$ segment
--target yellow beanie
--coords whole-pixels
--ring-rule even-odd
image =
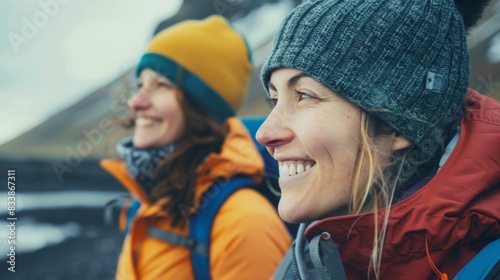
[[[143,69],[149,68],[164,76],[181,88],[183,92],[204,108],[208,114],[218,121],[223,122],[229,117],[234,116],[244,98],[252,69],[252,65],[250,51],[246,42],[242,35],[235,31],[222,16],[211,16],[203,20],[190,20],[182,22],[166,29],[156,35],[150,43],[137,68],[136,73],[138,77]]]

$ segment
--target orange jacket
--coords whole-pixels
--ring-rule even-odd
[[[225,201],[214,220],[211,234],[210,261],[212,279],[268,279],[274,271],[291,243],[288,232],[273,206],[260,194],[255,189],[245,188],[237,191]],[[171,217],[160,208],[167,200],[161,200],[154,204],[150,202],[142,188],[128,175],[125,163],[117,159],[106,159],[101,162],[101,166],[113,175],[135,196],[141,201],[141,207],[132,223],[123,245],[122,252],[119,259],[116,279],[122,280],[137,279],[151,280],[166,279],[194,279],[189,250],[183,247],[175,246],[147,235],[147,228],[151,226],[186,236],[189,231],[189,225],[181,229],[170,227]],[[237,174],[245,175],[258,181],[262,181],[263,163],[247,131],[238,119],[232,118],[228,120],[230,130],[219,154],[212,153],[197,169],[198,176],[195,196],[198,204],[203,193],[213,184],[216,178],[230,178]]]

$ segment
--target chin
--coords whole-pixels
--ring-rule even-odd
[[[280,202],[278,206],[278,212],[281,219],[288,223],[296,224],[301,223],[310,222],[315,220],[314,218],[309,216],[308,213],[304,213],[305,210],[308,210],[301,207],[289,207],[291,206],[285,204],[281,199]]]
[[[307,223],[319,220],[326,218],[347,215],[348,213],[348,208],[347,204],[341,205],[332,209],[321,209],[316,207],[316,204],[312,204],[291,203],[283,199],[283,196],[280,200],[278,207],[278,212],[281,219],[288,223],[296,224],[301,223]]]
[[[136,144],[134,141],[134,147],[137,149],[146,149],[151,147],[147,145],[146,145]]]
[[[142,139],[133,138],[132,141],[135,148],[140,149],[145,149],[153,147],[153,142]]]

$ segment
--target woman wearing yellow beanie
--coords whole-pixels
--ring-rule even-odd
[[[223,17],[213,16],[201,21],[186,21],[165,30],[154,37],[137,67],[138,92],[128,101],[135,129],[132,139],[124,139],[117,144],[121,159],[110,159],[102,161],[102,166],[118,179],[139,201],[140,206],[135,214],[130,217],[130,209],[122,209],[121,223],[127,234],[119,261],[115,279],[195,279],[226,279],[266,279],[270,277],[290,244],[290,238],[286,229],[272,205],[257,190],[250,188],[240,188],[230,195],[218,210],[212,224],[206,228],[210,235],[209,247],[189,238],[193,217],[197,217],[218,193],[224,191],[225,182],[230,182],[237,175],[257,182],[261,181],[264,173],[262,160],[243,124],[235,116],[235,112],[243,100],[252,69],[250,53],[243,37],[232,29]],[[209,275],[198,275],[190,255],[202,252],[209,260]]]

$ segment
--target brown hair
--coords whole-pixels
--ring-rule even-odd
[[[186,126],[183,134],[178,141],[174,151],[163,160],[159,164],[156,170],[156,175],[159,180],[158,184],[153,188],[150,194],[150,198],[154,201],[164,198],[170,199],[163,207],[165,211],[173,216],[172,223],[173,227],[185,225],[186,221],[182,219],[186,208],[192,208],[195,203],[195,192],[197,176],[196,169],[201,162],[212,152],[219,152],[228,131],[227,125],[219,123],[209,117],[200,106],[191,100],[179,90],[176,95],[178,99],[184,115]]]

